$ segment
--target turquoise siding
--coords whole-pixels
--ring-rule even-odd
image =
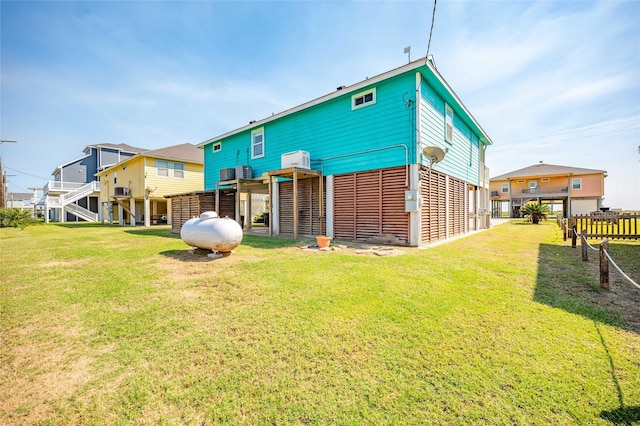
[[[422,146],[436,146],[448,150],[443,161],[433,166],[435,169],[475,185],[479,185],[479,144],[479,136],[473,133],[471,129],[462,121],[461,110],[454,104],[448,103],[454,109],[453,132],[453,139],[451,143],[445,140],[445,101],[423,80],[421,90],[422,99],[420,105],[421,116],[420,121],[420,138]],[[423,165],[428,163],[423,157]]]
[[[266,172],[281,169],[281,154],[298,150],[309,151],[311,160],[311,167],[328,175],[377,169],[404,165],[406,160],[410,163],[415,162],[415,109],[407,108],[406,100],[415,96],[415,73],[409,72],[354,92],[349,92],[344,95],[254,128],[264,127],[265,154],[263,158],[251,160],[251,129],[222,140],[222,150],[216,153],[212,152],[212,143],[205,145],[205,190],[211,190],[219,180],[219,169],[245,165],[252,166],[253,176],[257,177]],[[351,109],[351,96],[372,87],[376,87],[376,103],[356,110]],[[399,144],[406,145],[407,150],[403,146],[375,151],[369,151]]]
[[[281,154],[298,150],[309,151],[311,160],[311,167],[328,175],[366,171],[415,163],[417,156],[415,92],[416,76],[415,69],[379,82],[360,90],[347,92],[343,95],[265,123],[204,145],[205,159],[205,190],[214,190],[222,168],[233,168],[238,165],[251,165],[254,178],[281,168]],[[428,72],[421,81],[420,117],[418,126],[420,146],[437,146],[448,149],[445,159],[433,168],[475,185],[479,185],[479,152],[480,138],[489,144],[479,128],[438,79],[425,67],[420,72]],[[264,127],[265,157],[251,160],[251,130]],[[352,95],[376,87],[376,103],[356,110],[351,109]],[[454,110],[454,130],[452,143],[446,143],[444,118],[445,100]],[[212,145],[220,141],[223,147],[219,152],[213,153]]]

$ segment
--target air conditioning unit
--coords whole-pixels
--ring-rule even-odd
[[[125,187],[115,187],[114,190],[114,195],[117,196],[129,196],[129,188]]]
[[[237,179],[252,179],[252,171],[251,166],[236,166],[235,169],[235,175]]]
[[[224,169],[220,169],[220,181],[224,181],[233,180],[235,179],[235,169],[233,168],[222,168]]]
[[[285,153],[281,155],[281,168],[284,169],[294,167],[308,169],[310,169],[310,157],[309,152],[305,151],[298,150],[293,152]]]

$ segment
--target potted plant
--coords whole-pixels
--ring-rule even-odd
[[[523,217],[528,217],[532,223],[537,224],[543,219],[547,219],[550,210],[548,205],[537,202],[530,202],[521,207],[520,211]]]
[[[318,217],[320,228],[320,235],[317,235],[316,238],[318,248],[325,248],[329,246],[331,238],[330,236],[324,235],[324,225],[323,221],[324,219],[323,215],[319,215]]]
[[[329,246],[331,238],[330,236],[322,235],[317,235],[316,238],[318,248],[325,248]]]

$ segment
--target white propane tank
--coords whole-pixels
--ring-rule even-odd
[[[193,247],[212,250],[216,252],[230,252],[241,243],[243,235],[242,227],[234,220],[227,217],[223,218],[219,218],[216,212],[210,211],[202,213],[199,218],[193,218],[184,223],[181,229],[180,235],[182,240],[187,244]]]

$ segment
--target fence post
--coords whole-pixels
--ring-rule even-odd
[[[567,239],[567,220],[563,219],[562,221],[563,239],[565,242]]]
[[[572,229],[572,248],[576,248],[577,246],[577,228],[575,223],[573,223],[572,226],[571,231]]]
[[[588,261],[588,248],[586,240],[586,231],[584,228],[581,233],[581,239],[582,259],[584,261]]]
[[[608,259],[605,253],[608,248],[608,239],[605,238],[600,245],[600,249],[599,253],[600,257],[600,287],[604,289],[609,289],[609,264]]]

